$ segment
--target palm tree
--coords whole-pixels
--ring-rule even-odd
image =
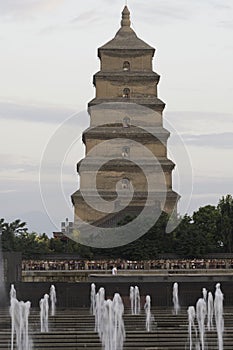
[[[0,220],[0,230],[2,234],[1,233],[2,249],[4,251],[13,251],[15,247],[15,236],[16,234],[20,234],[27,231],[26,224],[25,222],[20,222],[22,221],[18,219],[10,223],[6,222],[2,217]]]

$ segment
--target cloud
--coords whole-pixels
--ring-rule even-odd
[[[40,30],[39,29],[38,35],[47,35],[45,36],[56,33],[59,31],[63,31],[64,29],[64,28],[58,25],[50,25],[45,27]]]
[[[8,189],[1,190],[0,188],[0,194],[8,194],[14,192],[16,192],[16,190]]]
[[[166,0],[150,1],[152,2],[145,5],[145,1],[141,0],[139,3],[135,4],[135,12],[139,12],[141,18],[147,21],[159,24],[166,24],[171,21],[186,21],[191,18],[200,17],[200,14],[206,14],[208,10],[212,12],[229,11],[232,7],[231,0],[197,0],[193,1],[181,0]],[[130,7],[133,8],[133,6]]]
[[[64,3],[64,0],[11,0],[7,0],[5,1],[1,1],[0,4],[0,16],[5,16],[9,18],[24,18],[29,16],[36,15],[40,12],[50,12],[55,10]]]
[[[137,3],[137,8],[135,5],[135,10],[139,12],[141,17],[145,18],[146,20],[153,21],[161,19],[159,18],[170,20],[187,20],[190,16],[192,12],[188,11],[185,6],[181,6],[179,3],[173,4],[171,4],[171,2],[164,1],[160,1],[160,3],[156,2],[156,4],[151,5],[153,4],[148,5],[148,3],[145,10],[145,5],[144,1],[138,4]]]
[[[228,0],[206,0],[207,3],[211,6],[212,6],[218,10],[227,10],[232,9],[232,5],[231,0],[230,1]],[[199,0],[199,1],[204,2],[203,0]]]
[[[233,20],[231,19],[232,20],[228,20],[220,21],[218,24],[218,26],[226,29],[233,29]]]
[[[65,212],[64,216],[58,217],[56,221],[57,227],[50,220],[42,203],[38,186],[29,183],[26,189],[21,185],[17,183],[17,188],[4,191],[0,190],[0,201],[5,204],[1,208],[1,217],[5,218],[6,222],[11,222],[17,219],[19,219],[26,222],[28,227],[29,231],[34,231],[40,233],[45,232],[51,235],[53,231],[56,231],[60,224],[69,213]]]
[[[233,132],[233,114],[229,113],[204,112],[196,111],[193,112],[189,111],[178,111],[174,112],[166,112],[164,116],[164,123],[165,127],[172,132],[171,127],[179,133],[177,134],[194,136],[195,135],[202,135],[215,134],[217,130],[221,134],[228,132]]]
[[[90,11],[86,11],[73,17],[73,13],[72,15],[72,19],[67,20],[62,26],[61,24],[51,25],[45,27],[40,30],[38,34],[41,35],[47,35],[56,34],[58,31],[62,33],[63,32],[68,29],[70,29],[70,26],[75,26],[75,29],[77,26],[81,26],[100,22],[101,24],[103,21],[103,14],[101,15],[99,11],[95,9]]]
[[[1,153],[1,171],[8,168],[12,169],[18,167],[18,168],[23,166],[25,164],[30,164],[30,167],[34,168],[33,164],[32,166],[33,161],[32,159],[22,155],[23,156],[17,156],[13,154]]]
[[[194,135],[184,134],[183,133],[182,138],[186,145],[187,144],[193,145],[197,147],[207,147],[221,149],[233,149],[233,132],[227,132],[223,133],[216,133],[212,134]]]
[[[69,176],[76,176],[76,164],[79,159],[84,155],[80,154],[77,154],[77,150],[81,152],[79,143],[75,147],[77,157],[78,158],[74,157],[70,159],[62,159],[58,161],[52,161],[44,163],[43,168],[44,169],[40,169],[40,159],[36,160],[28,157],[20,157],[12,155],[0,154],[1,160],[1,164],[0,175],[1,177],[0,190],[4,191],[3,190],[9,183],[14,184],[15,181],[18,181],[27,183],[28,181],[37,182],[39,181],[39,173],[43,172],[43,180],[45,179],[50,183],[55,181],[60,181],[60,177],[62,176],[62,181],[66,182],[70,180]]]
[[[217,205],[222,196],[224,196],[228,194],[232,194],[232,177],[227,178],[223,178],[214,176],[210,176],[206,175],[207,176],[195,176],[193,183],[193,189],[190,203],[188,209],[186,204],[189,197],[185,192],[181,193],[181,198],[179,202],[179,213],[183,215],[186,213],[191,214],[198,209],[203,206],[211,204],[212,205]]]
[[[7,120],[22,120],[30,122],[49,123],[59,123],[63,122],[68,118],[75,114],[76,110],[69,108],[46,106],[41,105],[41,106],[36,105],[24,104],[19,104],[12,102],[0,102],[0,118]],[[81,127],[87,127],[89,120],[88,113],[84,111],[77,114],[77,124]]]
[[[2,181],[4,178],[9,181],[14,181],[20,177],[23,181],[28,181],[28,178],[26,178],[26,174],[29,174],[32,178],[33,179],[32,175],[34,174],[38,174],[39,169],[39,165],[34,165],[30,164],[30,160],[29,159],[28,163],[24,162],[20,162],[16,160],[15,164],[9,163],[2,166],[0,171],[1,179]],[[1,157],[2,159],[2,154]]]
[[[206,193],[215,194],[221,193],[221,195],[224,195],[231,192],[232,194],[232,177],[224,177],[224,179],[218,176],[218,177],[213,175],[215,174],[210,174],[210,176],[202,177],[204,176],[197,176],[195,177],[194,190],[195,193],[201,195],[205,195]],[[207,183],[208,181],[208,185],[207,187]]]
[[[221,120],[221,124],[223,121],[223,123],[229,119],[231,119],[232,124],[233,123],[232,116],[233,118],[233,114],[227,113],[212,112],[200,111],[189,111],[181,110],[179,111],[173,111],[167,112],[165,113],[169,115],[173,118],[174,116],[178,121],[178,119],[183,120],[186,118],[200,121],[204,119],[207,119],[216,120],[220,118]]]
[[[60,224],[61,221],[65,219],[65,216],[61,218],[59,223],[59,220],[56,227],[51,221],[49,217],[45,212],[39,211],[26,211],[28,212],[21,213],[21,214],[20,218],[27,223],[27,228],[28,226],[29,231],[40,233],[44,233],[44,231],[47,235],[52,236],[52,232],[60,230]]]
[[[100,15],[99,17],[98,12],[96,9],[92,9],[94,10],[84,12],[78,15],[71,20],[71,23],[82,24],[80,23],[86,22],[84,23],[94,22],[100,19]]]

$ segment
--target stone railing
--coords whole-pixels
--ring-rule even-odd
[[[84,282],[89,280],[89,276],[92,275],[106,277],[114,277],[111,270],[51,270],[45,271],[35,270],[33,271],[22,271],[22,281],[25,282]],[[126,277],[131,276],[158,276],[162,277],[171,276],[196,276],[200,275],[205,276],[233,276],[233,269],[174,269],[164,270],[158,269],[160,270],[118,270],[117,275],[118,276]]]

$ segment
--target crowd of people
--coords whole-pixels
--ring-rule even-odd
[[[35,270],[39,270],[43,271],[50,270],[111,270],[115,267],[119,270],[153,270],[162,269],[166,270],[187,269],[229,269],[233,268],[233,259],[166,259],[162,259],[142,261],[116,260],[65,260],[22,260],[22,270],[26,271]]]

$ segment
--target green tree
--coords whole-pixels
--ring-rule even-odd
[[[224,197],[221,198],[218,204],[217,209],[219,213],[219,216],[218,225],[217,225],[220,238],[222,244],[225,251],[225,252],[232,253],[233,251],[233,200],[232,196],[228,194]]]
[[[131,260],[138,260],[155,259],[159,253],[171,253],[173,250],[173,233],[166,233],[166,228],[168,219],[168,215],[166,213],[162,213],[158,220],[152,228],[140,238],[126,245],[114,248],[102,249],[92,249],[94,257],[113,258],[121,258]],[[127,216],[124,220],[120,222],[120,226],[129,222],[134,218]]]
[[[66,244],[59,239],[53,238],[51,238],[49,243],[49,247],[52,252],[57,253],[63,253],[64,251],[64,244]]]
[[[220,248],[218,234],[218,230],[217,226],[219,218],[219,212],[215,206],[207,205],[207,206],[199,208],[199,210],[193,213],[193,217],[192,215],[194,229],[199,245],[199,254],[205,254],[214,252],[218,252]]]
[[[38,234],[34,232],[30,233],[26,232],[21,232],[16,234],[15,239],[15,250],[18,251],[22,252],[24,258],[32,258],[37,255],[48,253],[50,252],[49,247],[49,239],[46,234],[38,235]]]
[[[174,252],[179,255],[182,256],[192,257],[196,255],[199,250],[199,242],[197,241],[192,220],[192,217],[191,217],[186,214],[182,219],[180,222],[179,226],[175,229],[174,234]]]
[[[5,222],[5,220],[1,218],[0,222],[0,226],[2,233],[1,237],[2,249],[4,251],[14,251],[15,249],[15,235],[21,233],[27,232],[26,223],[18,219],[10,223]]]

